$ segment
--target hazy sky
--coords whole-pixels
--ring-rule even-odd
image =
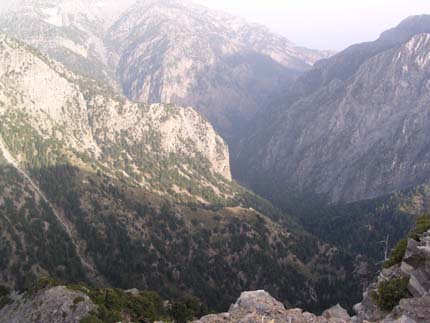
[[[407,16],[426,13],[430,14],[430,0],[193,0],[202,4],[241,16],[253,22],[258,22],[266,25],[271,29],[285,36],[297,44],[313,48],[340,50],[354,43],[376,39],[381,32],[396,25]],[[0,0],[0,9],[13,2],[18,0]]]
[[[430,0],[194,0],[200,3],[245,17],[249,20],[262,23],[268,26],[273,30],[285,36],[297,44],[315,48],[340,50],[354,43],[376,39],[381,32],[396,25],[407,16],[426,13],[430,14]]]

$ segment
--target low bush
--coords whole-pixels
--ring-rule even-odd
[[[403,277],[399,278],[394,278],[390,280],[380,283],[376,292],[374,292],[371,296],[376,305],[381,309],[385,311],[391,311],[394,307],[398,305],[400,300],[404,298],[410,297],[410,295],[407,288],[409,279],[408,277]]]

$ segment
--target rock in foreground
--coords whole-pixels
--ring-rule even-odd
[[[245,323],[258,323],[262,322],[275,323],[279,322],[310,323],[345,323],[350,322],[350,318],[346,311],[337,305],[335,310],[329,310],[331,314],[329,319],[306,312],[299,309],[293,309],[287,310],[282,303],[279,302],[263,290],[248,292],[243,292],[237,302],[230,307],[229,312],[215,315],[208,315],[193,323],[219,323],[223,322],[228,323],[238,322]],[[343,316],[337,316],[339,312],[343,315],[346,313],[347,317]]]
[[[78,322],[96,308],[94,304],[87,295],[77,291],[70,290],[63,286],[59,286],[40,291],[32,295],[28,294],[15,295],[10,298],[13,302],[0,309],[0,323],[47,322],[73,323]]]

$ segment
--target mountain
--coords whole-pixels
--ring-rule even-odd
[[[285,207],[308,198],[328,204],[346,203],[379,197],[425,183],[430,175],[429,125],[430,121],[427,107],[429,103],[428,85],[429,81],[428,75],[430,44],[430,16],[409,17],[395,28],[386,32],[375,42],[354,45],[329,59],[318,62],[311,71],[306,73],[260,118],[254,122],[239,146],[238,151],[233,157],[233,175],[264,196],[268,197]]]
[[[354,258],[340,250],[322,242],[302,229],[288,216],[231,180],[227,147],[205,118],[191,108],[160,104],[147,105],[131,102],[91,79],[75,74],[38,51],[7,36],[0,35],[0,223],[1,229],[0,256],[0,284],[20,290],[28,286],[38,276],[49,275],[67,282],[85,281],[97,286],[148,289],[155,290],[168,299],[188,293],[194,294],[212,309],[220,309],[233,301],[242,290],[263,287],[284,301],[317,309],[342,298],[348,306],[358,297],[358,281],[353,278],[362,275],[353,271]],[[348,292],[352,287],[357,293]]]
[[[184,1],[170,0],[155,1],[148,0],[139,2],[125,13],[110,29],[110,38],[119,52],[118,74],[125,93],[130,98],[146,102],[171,102],[195,106],[206,116],[222,134],[234,134],[239,126],[252,117],[265,102],[288,86],[290,81],[302,71],[310,68],[315,61],[328,55],[328,53],[299,48],[284,38],[270,32],[267,28],[254,24],[249,24],[235,17],[209,10],[201,6]]]
[[[146,103],[168,103],[194,106],[207,117],[224,138],[233,139],[267,100],[280,93],[300,74],[311,67],[318,59],[328,57],[331,53],[298,47],[283,37],[273,34],[265,27],[245,22],[238,18],[185,1],[177,0],[143,0],[131,5],[131,1],[117,2],[110,0],[95,1],[25,0],[0,17],[0,30],[38,48],[64,64],[73,71],[94,78],[122,91],[130,99]]]

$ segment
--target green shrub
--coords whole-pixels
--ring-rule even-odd
[[[404,240],[400,240],[392,252],[389,259],[385,262],[383,266],[384,268],[388,268],[393,266],[402,262],[404,256],[407,248],[407,239],[402,239]]]
[[[75,285],[67,285],[68,289],[81,292],[89,296],[93,303],[97,304],[97,311],[98,312],[86,317],[84,323],[98,323],[96,322],[113,323],[122,321],[125,316],[129,317],[133,322],[143,318],[151,322],[163,320],[167,318],[162,298],[156,292],[148,291],[141,292],[135,295],[119,289],[101,289],[93,288],[83,283]],[[77,297],[74,301],[75,306],[81,300]],[[100,320],[95,322],[95,319]]]
[[[430,230],[430,216],[428,215],[423,215],[417,219],[416,226],[414,230],[410,233],[409,237],[418,241],[421,235],[429,230]]]
[[[186,296],[174,302],[173,303],[170,310],[170,313],[176,323],[185,323],[193,320],[206,314],[207,314],[207,309],[202,304],[198,298],[191,296]]]
[[[378,287],[378,290],[371,295],[373,300],[379,308],[385,311],[391,311],[394,307],[398,305],[400,300],[404,298],[411,297],[407,289],[409,279],[406,277],[401,278],[396,278],[380,283]]]
[[[402,239],[404,240],[400,240],[392,252],[389,259],[384,263],[383,267],[388,268],[397,264],[401,263],[405,254],[407,247],[407,239]],[[409,233],[408,237],[412,239],[419,240],[422,234],[430,230],[430,215],[422,215],[417,219],[415,228]]]
[[[50,288],[52,287],[59,286],[62,284],[59,280],[49,277],[40,277],[35,281],[27,291],[28,294],[32,294],[37,293],[37,292],[46,288]]]

